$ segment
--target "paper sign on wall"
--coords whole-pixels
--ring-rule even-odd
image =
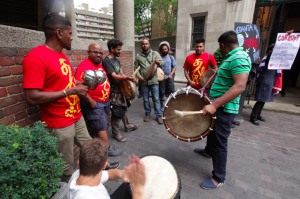
[[[290,35],[286,33],[278,33],[276,43],[274,48],[269,62],[268,69],[274,69],[290,70],[297,54],[300,44],[300,33],[294,33]]]

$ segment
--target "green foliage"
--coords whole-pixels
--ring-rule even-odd
[[[172,34],[176,32],[176,28],[177,10],[177,0],[152,0],[152,13],[153,19],[157,19],[160,26],[160,28],[162,24],[163,30],[165,30],[167,32],[167,36],[172,36]]]
[[[217,63],[217,65],[219,68],[222,63],[224,59],[219,48],[214,52],[213,56],[214,56]]]
[[[134,7],[135,25],[135,33],[138,34],[144,34],[146,38],[146,36],[147,30],[150,34],[148,37],[151,38],[151,33],[150,29],[151,30],[153,18],[152,20],[151,15],[151,0],[134,0]]]
[[[177,7],[177,0],[134,0],[135,27],[135,33],[138,34],[144,34],[146,38],[147,37],[151,39],[152,21],[157,20],[160,27],[162,27],[166,31],[168,36],[171,36],[176,30]],[[145,35],[149,32],[149,36]]]
[[[33,127],[18,128],[18,126],[14,126],[8,127],[0,124],[0,192],[2,198],[11,198],[15,199],[22,198],[48,198],[55,192],[59,190],[59,185],[58,183],[63,172],[63,167],[64,163],[57,149],[57,142],[60,139],[49,135],[49,133],[43,124],[40,121],[35,123]]]

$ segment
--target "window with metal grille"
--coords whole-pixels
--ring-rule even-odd
[[[200,37],[204,37],[204,33],[205,17],[203,16],[201,17],[195,17],[191,20],[193,20],[192,32],[191,39],[191,49],[194,49],[195,41],[196,38]]]

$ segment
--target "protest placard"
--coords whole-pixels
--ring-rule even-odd
[[[300,33],[294,33],[290,35],[286,33],[278,33],[275,46],[274,48],[269,62],[268,69],[274,69],[290,70],[297,54],[300,44]]]
[[[245,51],[249,54],[252,63],[258,63],[259,61],[259,57],[260,53],[259,49],[260,43],[260,29],[258,25],[247,23],[235,22],[235,29],[234,29],[236,33],[238,38],[239,46],[244,48],[244,52]]]

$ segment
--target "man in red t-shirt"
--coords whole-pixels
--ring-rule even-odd
[[[199,89],[201,88],[200,83],[200,79],[205,72],[209,69],[209,66],[213,69],[217,71],[218,70],[216,61],[213,55],[208,53],[204,52],[205,46],[205,40],[202,38],[197,38],[195,41],[195,53],[192,54],[188,56],[187,57],[183,66],[186,79],[188,80],[187,86],[191,85],[194,88]]]
[[[107,134],[107,125],[109,121],[110,103],[109,99],[110,89],[110,84],[106,73],[101,64],[103,57],[103,52],[102,47],[98,44],[90,44],[88,52],[88,59],[86,59],[80,64],[76,70],[75,77],[77,81],[83,81],[83,77],[84,71],[89,70],[100,70],[104,72],[106,76],[106,81],[102,84],[98,84],[95,90],[89,90],[87,96],[81,97],[80,104],[85,115],[90,124],[94,131],[96,131],[99,138],[103,140],[108,146],[108,155],[111,156],[121,155],[123,150],[117,149],[113,146],[109,144]]]
[[[65,163],[61,180],[67,183],[73,172],[74,157],[73,152],[73,147],[74,141],[80,148],[85,141],[91,138],[87,130],[86,125],[82,116],[79,101],[79,96],[85,96],[88,91],[88,87],[80,82],[75,81],[73,68],[67,58],[62,52],[63,48],[70,50],[71,48],[72,36],[71,24],[66,18],[54,13],[50,13],[45,16],[42,25],[46,39],[45,45],[38,46],[27,54],[23,61],[23,86],[26,100],[29,105],[40,105],[40,109],[42,110],[41,121],[46,124],[51,136],[59,137],[58,150],[62,154],[62,158]]]

